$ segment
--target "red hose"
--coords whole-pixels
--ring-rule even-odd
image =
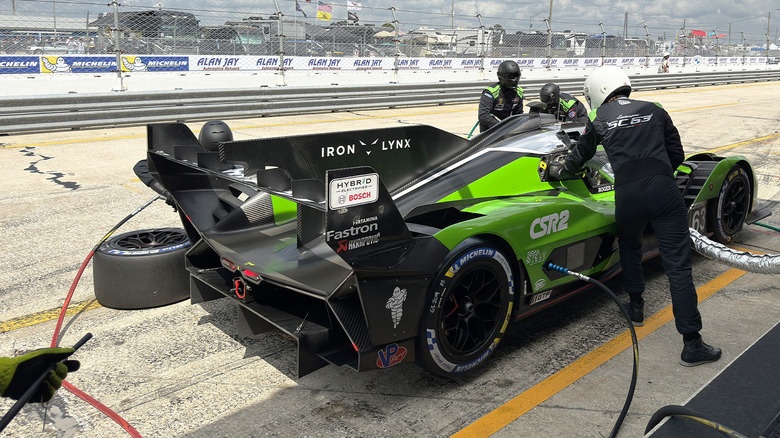
[[[102,243],[108,239],[118,228],[161,196],[157,195],[141,206],[122,220],[98,242],[88,255],[80,267],[73,281],[59,314],[52,340],[51,347],[56,347],[64,317],[73,294],[84,271],[89,262]],[[63,381],[61,385],[83,400],[95,407],[113,420],[129,433],[132,437],[142,438],[138,431],[129,424],[126,420],[98,401],[66,381]]]
[[[110,409],[95,399],[66,381],[62,381],[62,386],[83,400],[90,404],[113,420],[129,433],[132,437],[142,438],[139,432],[120,416]],[[80,267],[73,281],[59,315],[52,340],[51,347],[56,347],[58,344],[59,333],[70,301],[84,270],[95,253],[95,248],[88,255]]]

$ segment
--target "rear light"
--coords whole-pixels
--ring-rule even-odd
[[[262,279],[260,275],[251,271],[247,269],[246,268],[243,272],[242,270],[242,275],[248,280],[253,283],[258,284],[262,281]]]
[[[221,258],[221,262],[222,266],[232,272],[236,272],[238,268],[234,263],[229,260],[225,258]]]

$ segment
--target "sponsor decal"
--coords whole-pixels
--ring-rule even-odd
[[[355,153],[356,144],[349,144],[347,145],[329,146],[321,148],[321,158],[330,157],[334,157],[338,156],[351,155]]]
[[[596,66],[600,64],[600,59],[598,58],[587,58],[589,59],[585,59],[584,62],[585,66]]]
[[[535,219],[532,223],[530,230],[530,236],[533,240],[544,236],[550,234],[567,229],[568,228],[569,210],[560,211],[560,214],[554,213]]]
[[[342,239],[346,237],[354,237],[367,234],[374,231],[378,231],[378,223],[373,223],[371,224],[366,224],[357,226],[353,226],[347,229],[339,231],[337,230],[328,230],[326,233],[326,241],[330,241]]]
[[[476,257],[485,256],[495,259],[502,267],[505,271],[509,280],[509,291],[510,295],[514,295],[514,285],[512,272],[511,268],[505,258],[498,252],[489,248],[477,248],[465,254],[452,265],[445,274],[445,278],[452,278],[461,268],[464,264]],[[440,283],[443,287],[444,282]]]
[[[66,58],[59,56],[61,57],[41,57],[41,73],[69,73],[73,70],[71,66],[65,59]]]
[[[432,69],[451,69],[453,68],[452,61],[453,60],[447,59],[434,59],[430,61],[430,65]]]
[[[368,174],[330,180],[328,195],[329,195],[329,205],[332,210],[338,209],[375,202],[378,198],[379,184],[378,173]],[[356,228],[362,230],[358,234],[368,234],[369,232],[378,230],[376,222],[371,224],[362,224],[358,226],[354,226],[349,229],[342,232],[329,230],[326,236],[327,240],[337,240],[356,235],[357,234],[345,234]],[[329,237],[332,233],[333,237]]]
[[[121,56],[122,67],[122,71],[129,72],[158,71],[185,71],[189,70],[189,57],[184,56],[176,57],[146,56]]]
[[[357,59],[353,61],[353,66],[358,70],[381,70],[382,66],[382,59]]]
[[[517,60],[517,62],[518,66],[523,67],[533,67],[535,64],[536,59],[519,59],[521,60]]]
[[[531,300],[529,304],[532,305],[548,299],[550,298],[552,291],[547,291],[536,294],[531,299]]]
[[[614,185],[610,184],[606,184],[608,185],[604,185],[597,187],[596,192],[598,193],[602,193],[614,190]]]
[[[644,115],[635,115],[621,116],[615,120],[607,123],[608,131],[616,128],[629,128],[641,125],[648,122],[652,119],[652,114]]]
[[[197,70],[212,71],[236,71],[240,70],[239,63],[240,57],[208,56],[202,56],[197,59],[195,66]]]
[[[563,60],[563,66],[568,67],[574,67],[579,65],[579,59],[574,59],[568,58]]]
[[[701,66],[703,63],[703,57],[699,55],[695,55],[691,60],[691,64],[695,66]]]
[[[547,256],[547,251],[533,250],[527,252],[526,259],[526,265],[530,266],[542,263],[544,262]]]
[[[168,252],[176,250],[182,248],[189,247],[191,243],[188,241],[175,245],[167,247],[154,249],[133,251],[129,251],[123,250],[113,249],[106,251],[106,253],[114,255],[137,256],[141,255],[156,254]]]
[[[621,60],[621,64],[624,65],[633,65],[634,61],[634,58],[624,58],[622,59]]]
[[[376,234],[355,239],[351,240],[340,240],[338,243],[337,253],[344,251],[348,251],[367,246],[373,245],[378,243],[381,235],[381,233],[376,233]]]
[[[400,322],[403,315],[403,304],[407,297],[407,293],[406,289],[402,289],[396,286],[392,295],[388,300],[385,307],[391,311],[391,316],[393,324],[394,330]]]
[[[469,69],[480,68],[482,64],[480,59],[462,59],[461,62],[461,68]]]
[[[544,279],[538,279],[534,284],[534,291],[537,291],[541,289],[545,286],[546,282]]]
[[[313,70],[341,70],[341,59],[331,58],[311,58],[308,62],[308,66]]]
[[[466,364],[457,365],[444,358],[438,347],[438,341],[435,334],[435,331],[427,328],[426,333],[428,349],[430,350],[431,356],[440,368],[452,373],[461,373],[472,369],[480,364],[494,351],[498,344],[499,339],[496,338],[484,353],[472,361]]]
[[[608,65],[617,66],[618,62],[617,58],[605,58],[603,64],[604,65]]]
[[[378,352],[378,358],[376,364],[379,368],[387,368],[398,364],[407,356],[407,349],[394,343],[389,345]]]
[[[402,59],[398,61],[398,67],[402,69],[418,69],[420,68],[419,64],[419,60],[415,59]]]
[[[34,56],[21,56],[19,57],[2,57],[0,60],[0,74],[27,73],[40,73],[41,71],[40,63],[41,61],[40,57]]]
[[[370,155],[373,151],[374,146],[379,145],[379,151],[387,151],[411,148],[411,138],[402,138],[400,139],[393,139],[385,140],[375,139],[369,143],[359,140],[358,141],[363,148],[366,155]],[[357,148],[357,143],[341,145],[321,147],[321,158],[338,157],[348,155],[355,155]]]

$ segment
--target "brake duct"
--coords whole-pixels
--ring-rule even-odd
[[[690,227],[691,239],[695,250],[702,255],[732,267],[754,273],[769,274],[776,274],[780,273],[780,255],[776,255],[764,254],[766,255],[753,254],[746,251],[741,251],[730,248],[709,239]]]

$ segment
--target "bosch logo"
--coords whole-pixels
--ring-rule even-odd
[[[347,197],[349,201],[354,201],[366,199],[370,199],[371,197],[371,192],[361,192],[363,193],[351,194]]]

